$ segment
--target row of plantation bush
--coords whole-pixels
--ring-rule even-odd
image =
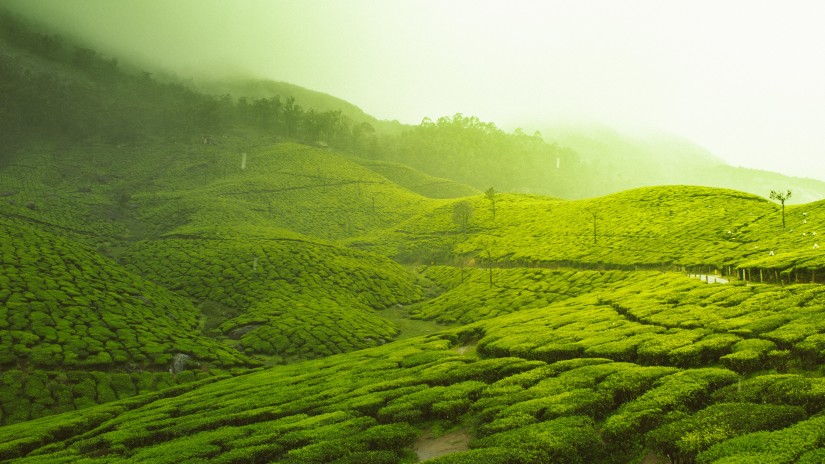
[[[126,234],[126,228],[121,224],[114,222],[108,213],[112,211],[112,198],[107,186],[102,182],[108,182],[104,177],[92,174],[88,168],[79,168],[70,155],[54,153],[49,147],[39,147],[13,159],[0,170],[0,215],[7,217],[19,217],[48,226],[50,230],[61,232],[67,231],[78,232],[74,239],[90,244],[101,240],[106,241]]]
[[[825,291],[818,285],[797,285],[781,287],[768,285],[732,286],[715,287],[697,283],[686,283],[674,286],[662,285],[646,289],[632,288],[622,290],[601,299],[629,319],[672,329],[680,328],[712,331],[720,337],[734,335],[749,339],[731,345],[731,351],[720,358],[726,365],[741,372],[751,372],[764,368],[782,368],[792,358],[808,366],[815,366],[825,358],[825,337],[822,333],[825,304]]]
[[[0,364],[8,366],[23,364],[42,368],[123,366],[127,364],[150,365],[156,368],[167,368],[175,352],[186,353],[202,361],[225,366],[248,364],[249,358],[198,334],[198,310],[188,301],[123,269],[95,252],[63,238],[17,220],[0,219],[0,232],[5,238],[0,244],[3,269],[0,280]]]
[[[78,459],[143,462],[206,460],[213,462],[401,462],[411,459],[410,447],[426,424],[470,424],[474,430],[470,450],[438,459],[434,462],[471,462],[475,459],[489,459],[493,462],[629,462],[645,445],[663,451],[678,449],[692,454],[716,443],[712,440],[699,441],[693,449],[675,430],[694,430],[700,435],[702,419],[730,410],[746,416],[748,398],[734,398],[739,375],[724,369],[679,369],[584,358],[549,363],[512,358],[479,359],[462,355],[452,349],[459,342],[482,334],[461,328],[439,335],[399,341],[379,347],[265,370],[205,385],[177,397],[151,402],[131,403],[121,401],[37,421],[0,428],[0,458],[20,458],[20,462],[70,462]],[[790,403],[784,407],[752,406],[761,416],[740,421],[723,436],[732,439],[754,431],[779,429],[806,418],[810,411]],[[67,431],[59,423],[81,424],[92,411],[104,412],[122,406],[119,415]],[[752,380],[743,382],[741,392],[756,392],[761,387]]]
[[[125,257],[129,267],[196,301],[218,303],[227,308],[227,314],[207,323],[221,334],[237,339],[243,351],[286,357],[318,357],[386,343],[398,333],[393,324],[382,318],[377,310],[420,299],[422,294],[414,276],[400,266],[381,256],[318,243],[288,240],[266,241],[243,241],[188,239],[169,239],[160,241],[136,243]]]
[[[374,160],[356,159],[356,162],[385,177],[396,184],[428,198],[455,198],[475,195],[480,193],[477,189],[448,179],[434,177],[405,165],[391,162]]]
[[[788,464],[792,463],[811,464],[823,462],[824,455],[822,445],[825,440],[825,417],[820,416],[806,420],[776,431],[760,431],[737,436],[712,446],[698,455],[696,462],[702,464],[715,462],[729,464],[756,462],[768,464]]]
[[[825,335],[822,331],[825,308],[825,291],[819,285],[771,286],[711,285],[673,273],[636,274],[638,278],[621,285],[505,316],[481,324],[488,335],[478,346],[479,353],[489,356],[518,356],[550,362],[584,356],[595,356],[650,365],[667,365],[685,367],[699,367],[709,364],[719,364],[741,373],[749,373],[767,369],[814,368],[825,358]],[[472,294],[472,285],[457,286],[449,292],[455,298]]]
[[[376,234],[353,241],[357,247],[380,250],[402,261],[451,264],[458,260],[493,261],[495,267],[564,265],[623,269],[646,268],[702,268],[721,271],[732,276],[740,276],[743,268],[749,281],[775,280],[778,275],[784,282],[823,280],[816,273],[825,263],[822,251],[818,250],[817,229],[825,230],[825,202],[792,207],[787,228],[782,230],[778,206],[762,198],[728,190],[681,186],[668,186],[637,189],[591,200],[567,201],[524,195],[498,195],[494,219],[490,201],[481,194],[464,200],[470,204],[475,215],[467,227],[453,221],[453,213],[458,200],[440,206],[386,233]],[[759,269],[766,271],[759,277]]]
[[[35,370],[27,372],[16,370],[8,370],[0,374],[0,425],[6,425],[50,415],[89,407],[159,390],[208,378],[220,373],[220,370],[213,373],[202,370],[185,370],[178,373],[145,371],[141,372],[65,371],[53,371]]]
[[[159,235],[239,236],[272,237],[272,229],[282,229],[317,238],[336,239],[355,236],[390,227],[422,211],[430,201],[396,185],[376,173],[332,152],[293,143],[252,146],[242,154],[230,151],[189,158],[156,175],[150,187],[134,190],[133,199],[138,207],[133,215]]]
[[[194,458],[225,459],[264,459],[291,462],[329,462],[352,453],[351,459],[383,456],[384,461],[396,462],[401,449],[410,446],[418,431],[403,422],[395,421],[391,411],[399,404],[424,404],[437,397],[442,405],[427,411],[427,417],[454,417],[457,403],[473,398],[485,383],[536,365],[519,360],[484,362],[464,358],[448,350],[449,341],[435,339],[422,345],[412,343],[358,352],[344,358],[346,366],[327,361],[341,356],[327,358],[296,369],[286,365],[283,373],[268,371],[249,375],[249,381],[233,385],[220,382],[176,398],[150,404],[138,410],[130,411],[104,423],[94,431],[76,430],[79,440],[49,459],[70,459],[107,450],[110,457],[127,456],[138,462]],[[12,453],[17,435],[4,435],[7,453]],[[428,352],[441,352],[443,356],[427,359],[422,357]],[[2,428],[0,433],[22,433],[19,428]],[[48,447],[33,454],[51,453]],[[455,357],[462,358],[460,363],[448,362]]]
[[[540,308],[573,297],[597,291],[606,292],[623,285],[626,279],[643,280],[645,275],[618,271],[585,271],[518,268],[510,269],[492,269],[494,283],[490,286],[490,269],[468,268],[464,269],[444,266],[430,266],[423,269],[423,275],[448,290],[437,297],[415,306],[410,311],[413,318],[432,319],[441,322],[452,322],[469,323],[527,309]]]

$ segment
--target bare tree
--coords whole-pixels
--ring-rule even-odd
[[[593,241],[594,245],[597,244],[597,223],[598,215],[596,211],[590,211],[591,217],[592,215],[593,225]]]
[[[788,190],[784,193],[779,191],[771,190],[770,195],[770,199],[778,201],[781,203],[782,220],[782,224],[783,230],[785,227],[785,201],[790,198],[792,194],[791,190]]]
[[[486,254],[489,276],[489,285],[492,289],[494,285],[493,272],[493,267],[492,250],[495,246],[495,240],[490,238],[486,238],[481,242],[483,247],[482,252],[482,260],[483,258],[483,254]]]
[[[493,221],[495,221],[496,213],[496,199],[495,197],[496,193],[493,187],[491,187],[485,191],[485,196],[491,203],[491,207],[493,219]]]
[[[453,220],[457,225],[461,226],[465,233],[472,219],[473,215],[473,206],[467,201],[462,201],[455,204],[453,208]]]

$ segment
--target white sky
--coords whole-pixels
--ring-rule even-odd
[[[106,45],[110,52],[140,55],[185,76],[205,72],[217,74],[248,73],[301,85],[346,99],[379,118],[418,123],[424,116],[435,117],[462,112],[510,129],[521,126],[529,130],[567,121],[596,121],[620,127],[649,127],[669,131],[693,140],[732,164],[825,180],[825,1],[772,1],[570,0],[566,1],[394,0],[0,0],[0,4],[24,11]]]

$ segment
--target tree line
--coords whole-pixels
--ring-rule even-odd
[[[25,142],[48,140],[71,143],[84,143],[94,140],[116,144],[132,144],[151,136],[175,141],[210,139],[234,131],[252,131],[256,135],[278,137],[362,151],[371,151],[375,145],[375,130],[369,123],[354,121],[339,111],[318,111],[300,106],[293,98],[234,98],[229,95],[209,95],[192,90],[179,80],[159,78],[148,72],[124,69],[116,59],[105,57],[94,50],[70,43],[61,37],[38,32],[10,13],[0,11],[0,138],[4,141],[0,151],[12,151]]]

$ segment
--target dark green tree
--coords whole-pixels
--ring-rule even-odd
[[[781,203],[782,220],[782,224],[783,230],[785,227],[785,201],[790,198],[792,194],[791,190],[788,190],[784,193],[779,191],[771,190],[770,195],[770,199],[778,201]]]

